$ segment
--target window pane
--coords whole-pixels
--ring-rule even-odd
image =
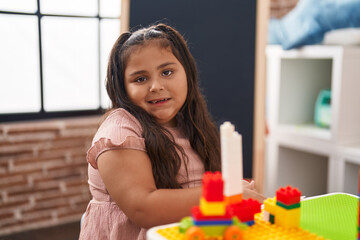
[[[31,13],[35,13],[37,10],[37,0],[0,0],[0,10],[3,11],[23,12]]]
[[[98,9],[97,0],[40,0],[40,7],[41,13],[46,14],[69,15],[92,16],[96,16],[98,13]]]
[[[120,17],[121,11],[121,0],[100,0],[100,9],[99,13],[101,17]]]
[[[105,81],[108,61],[110,52],[116,40],[119,36],[120,32],[120,20],[116,19],[103,19],[100,23],[100,33],[101,65],[101,70],[100,68],[101,75],[101,79],[100,83],[101,87],[101,106],[106,109],[110,106],[110,101],[107,94],[105,87]]]
[[[44,107],[46,111],[78,110],[95,109],[99,107],[99,89],[98,30],[98,19],[58,17],[43,17],[41,22],[42,26],[43,62],[44,94]]]
[[[0,14],[0,33],[1,31],[0,43],[0,113],[29,112],[34,112],[39,111],[41,106],[40,99],[39,49],[38,36],[38,25],[36,16],[26,16],[18,15]]]

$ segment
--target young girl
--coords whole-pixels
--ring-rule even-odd
[[[219,133],[208,112],[206,104],[197,84],[197,73],[195,63],[182,36],[175,29],[163,24],[159,24],[131,33],[124,33],[117,40],[112,49],[108,66],[106,88],[112,103],[112,109],[97,131],[87,155],[89,164],[88,173],[90,189],[93,198],[88,205],[81,228],[80,239],[145,239],[146,228],[179,221],[183,216],[189,216],[191,207],[198,205],[201,194],[201,182],[204,171],[221,171]],[[254,197],[255,193],[247,182],[247,187],[244,191],[244,197]]]

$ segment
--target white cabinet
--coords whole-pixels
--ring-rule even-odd
[[[267,46],[267,91],[266,102],[267,120],[270,132],[267,138],[266,161],[265,194],[272,197],[279,186],[291,185],[299,188],[305,196],[309,196],[338,191],[351,193],[357,195],[358,171],[360,164],[360,47],[324,46],[307,46],[299,49],[286,51],[282,50],[280,46]],[[331,89],[331,125],[328,129],[319,127],[314,124],[315,103],[319,92],[324,89]]]

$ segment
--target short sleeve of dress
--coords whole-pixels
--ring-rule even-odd
[[[142,129],[140,124],[136,118],[124,109],[119,108],[110,113],[109,115],[101,125],[95,135],[90,148],[87,153],[87,160],[93,168],[97,169],[97,160],[100,155],[104,152],[109,150],[122,149],[131,149],[143,151],[146,151],[144,139],[142,137]]]

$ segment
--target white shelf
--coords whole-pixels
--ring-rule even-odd
[[[342,146],[338,148],[339,156],[339,160],[342,166],[343,165],[344,165],[343,170],[343,174],[341,184],[343,184],[339,187],[342,188],[344,192],[356,195],[359,194],[358,191],[358,184],[360,184],[358,181],[359,177],[360,157],[360,143],[356,143],[346,146]]]
[[[294,149],[285,147],[280,144],[279,149],[278,175],[277,188],[282,186],[291,185],[298,188],[302,191],[302,195],[309,196],[313,196],[321,194],[327,193],[327,178],[328,158],[327,156],[315,154],[303,151],[294,150]]]
[[[301,124],[293,125],[287,124],[283,124],[278,126],[278,131],[284,133],[294,134],[302,136],[308,136],[306,137],[321,139],[326,141],[330,141],[331,139],[331,133],[330,129],[325,128],[321,128],[317,126],[314,124]]]
[[[267,46],[267,119],[270,133],[267,139],[266,188],[265,192],[270,194],[279,186],[287,183],[299,185],[300,190],[308,194],[321,194],[325,191],[329,192],[340,191],[357,194],[353,192],[358,182],[358,174],[357,169],[360,165],[360,47],[328,46],[308,46],[298,49],[287,51],[282,50],[280,46]],[[314,121],[316,99],[321,89],[331,89],[331,125],[328,129],[315,126]],[[314,187],[312,181],[321,182],[321,186]]]
[[[342,146],[338,147],[338,151],[344,159],[347,159],[347,161],[352,162],[355,164],[358,164],[360,167],[360,143],[357,143],[349,145],[345,146]]]
[[[345,171],[343,185],[343,192],[349,193],[351,194],[358,195],[358,181],[354,181],[354,180],[359,179],[359,164],[355,164],[351,162],[345,162]]]
[[[266,170],[265,196],[273,196],[278,188],[284,186],[291,185],[300,189],[303,195],[310,196],[326,193],[328,189],[328,185],[327,181],[328,177],[328,169],[331,156],[323,152],[308,150],[310,149],[304,149],[300,146],[295,144],[289,144],[288,142],[277,139],[267,138],[266,160]]]

